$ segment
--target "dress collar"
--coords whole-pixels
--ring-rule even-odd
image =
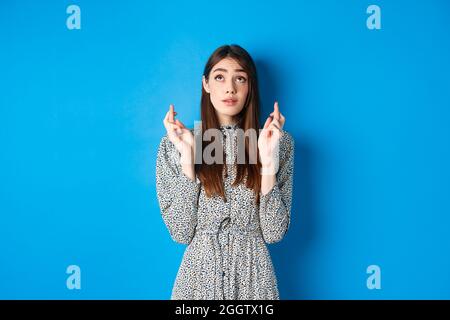
[[[220,129],[222,130],[231,131],[229,130],[233,131],[238,128],[239,128],[238,122],[237,122],[233,124],[220,125]]]

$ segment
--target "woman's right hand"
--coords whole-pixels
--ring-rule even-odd
[[[163,121],[164,125],[166,129],[169,140],[175,145],[176,149],[180,152],[182,160],[186,165],[189,162],[193,164],[193,157],[195,149],[195,143],[194,137],[192,133],[182,122],[177,119],[175,120],[174,118],[177,113],[174,110],[174,106],[170,103],[169,109]]]

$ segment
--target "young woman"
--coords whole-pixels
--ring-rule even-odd
[[[171,299],[279,299],[276,274],[266,244],[281,241],[290,225],[294,160],[294,141],[292,135],[282,129],[286,118],[280,113],[278,103],[274,102],[274,108],[261,130],[258,121],[260,103],[256,67],[250,55],[239,45],[225,45],[216,49],[207,61],[202,77],[201,126],[203,132],[214,129],[224,135],[218,142],[223,143],[222,154],[226,161],[211,163],[196,159],[199,149],[202,157],[210,144],[217,141],[208,142],[203,138],[197,147],[197,130],[187,128],[176,116],[173,105],[170,105],[163,122],[167,132],[162,138],[158,150],[156,168],[156,181],[157,195],[163,219],[173,240],[187,245],[172,291]],[[238,149],[237,130],[245,132],[253,130],[257,133],[257,161],[249,161],[252,152],[250,138],[245,140],[244,148]],[[244,150],[246,162],[236,161],[237,150]]]

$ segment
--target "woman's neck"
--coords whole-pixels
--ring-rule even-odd
[[[220,126],[233,126],[237,124],[238,122],[238,120],[236,119],[227,119],[221,120],[219,119]]]

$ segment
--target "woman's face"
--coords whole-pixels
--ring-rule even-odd
[[[213,67],[208,77],[208,82],[203,75],[202,81],[205,91],[209,93],[211,102],[215,109],[218,118],[221,125],[235,123],[235,115],[239,114],[243,108],[248,94],[248,78],[247,74],[235,60],[230,58],[224,58],[215,65]],[[229,99],[233,100],[233,102],[224,101]]]

